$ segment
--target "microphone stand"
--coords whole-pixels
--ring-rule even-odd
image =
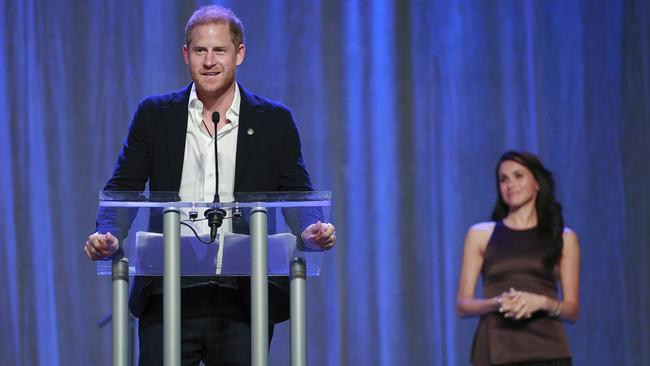
[[[208,209],[204,213],[204,217],[208,218],[208,224],[210,228],[210,243],[214,242],[216,238],[218,229],[221,226],[226,213],[222,208],[213,207]],[[217,128],[220,118],[219,112],[214,111],[212,115],[212,121],[215,127],[214,130],[214,139],[215,161],[215,177],[216,185],[213,203],[220,203],[219,192],[219,177],[218,160],[217,137]]]

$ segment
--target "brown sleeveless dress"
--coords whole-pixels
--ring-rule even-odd
[[[537,361],[565,359],[570,364],[570,353],[565,329],[561,321],[550,317],[544,312],[538,311],[530,319],[514,320],[504,318],[498,311],[481,316],[473,343],[471,360],[473,365],[482,366]],[[544,267],[542,261],[549,247],[539,237],[535,228],[524,230],[514,230],[507,227],[501,222],[497,222],[485,252],[482,270],[483,286],[483,298],[489,298],[499,295],[513,287],[517,290],[538,293],[557,300],[557,285],[559,274],[558,270],[553,271]]]

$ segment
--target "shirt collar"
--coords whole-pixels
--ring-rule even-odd
[[[188,111],[194,123],[201,126],[203,108],[203,104],[198,98],[196,91],[196,87],[194,83],[192,83],[188,106]],[[235,84],[235,91],[232,103],[227,112],[226,113],[226,119],[230,121],[233,127],[237,126],[239,121],[239,116],[241,101],[241,97],[238,84]]]
[[[237,126],[239,121],[239,114],[240,110],[241,100],[240,92],[238,84],[235,84],[235,91],[232,103],[226,114],[226,118],[231,122],[233,126]]]

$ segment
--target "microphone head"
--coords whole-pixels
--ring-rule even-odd
[[[215,125],[219,123],[220,117],[220,116],[219,112],[216,111],[212,113],[212,120]]]

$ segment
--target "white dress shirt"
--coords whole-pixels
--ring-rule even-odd
[[[215,191],[215,157],[214,148],[215,138],[210,136],[203,124],[203,104],[197,97],[195,85],[193,83],[189,99],[185,151],[179,195],[183,201],[195,201],[212,202]],[[238,127],[239,123],[239,114],[241,98],[239,89],[236,84],[233,101],[225,116],[228,123],[216,132],[218,155],[219,187],[220,202],[232,202],[234,198],[234,185]],[[193,223],[199,234],[209,234],[210,230],[206,220]],[[232,232],[232,220],[224,220],[223,224],[219,230],[221,239],[224,232]],[[181,235],[193,235],[189,229],[183,225]],[[187,219],[188,210],[182,210],[181,219]],[[199,219],[203,218],[203,210],[199,210]],[[214,122],[205,120],[205,124]],[[231,216],[229,211],[226,216]]]

